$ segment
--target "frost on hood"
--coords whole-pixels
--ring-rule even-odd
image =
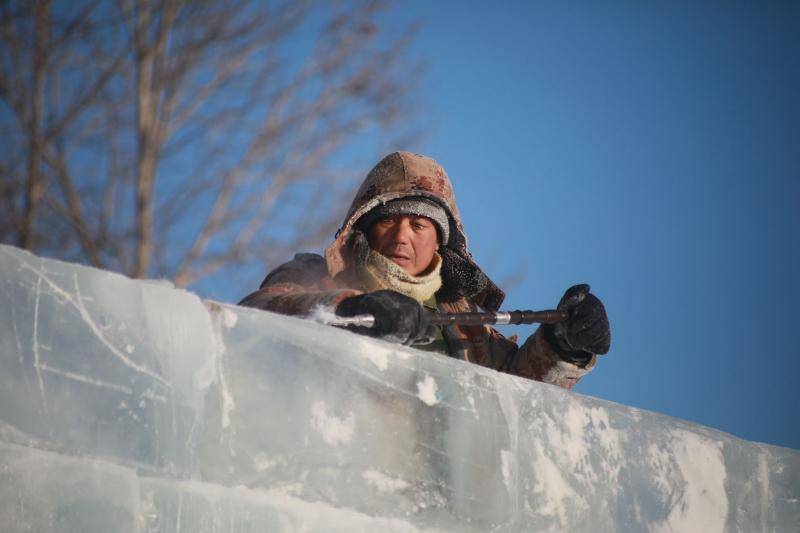
[[[307,320],[200,300],[194,295],[162,283],[132,281],[120,275],[39,258],[14,248],[0,245],[0,519],[3,531],[163,532],[336,531],[791,531],[800,521],[800,452],[743,441],[718,431],[569,392],[447,358],[364,337]]]

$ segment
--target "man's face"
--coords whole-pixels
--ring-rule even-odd
[[[430,266],[438,246],[438,238],[435,224],[429,219],[423,216],[407,215],[396,215],[398,216],[382,219],[372,224],[368,232],[368,240],[371,248],[393,261],[411,275],[416,276],[426,271]]]

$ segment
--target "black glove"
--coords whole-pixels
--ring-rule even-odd
[[[596,296],[590,293],[590,286],[585,284],[571,286],[565,293],[558,305],[558,310],[565,310],[568,314],[568,320],[552,325],[545,325],[543,331],[546,339],[564,360],[581,365],[587,364],[591,359],[592,354],[604,354],[609,351],[611,338],[610,327],[604,306]]]
[[[375,319],[374,327],[369,328],[351,326],[347,328],[357,333],[362,334],[408,345],[415,344],[428,344],[436,338],[436,327],[430,323],[427,313],[421,304],[415,300],[398,292],[391,290],[380,290],[373,292],[349,297],[338,304],[335,314],[346,317],[367,314],[373,315]]]

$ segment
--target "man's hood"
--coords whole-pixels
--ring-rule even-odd
[[[336,276],[349,268],[352,261],[354,241],[360,233],[356,226],[357,220],[378,205],[403,197],[425,197],[441,205],[447,212],[450,224],[450,238],[446,248],[441,250],[444,259],[443,272],[443,286],[437,296],[443,301],[466,297],[488,310],[497,310],[504,299],[504,294],[482,271],[474,262],[467,249],[467,239],[463,229],[450,180],[442,166],[431,158],[407,152],[395,152],[382,159],[369,173],[359,188],[333,243],[324,251],[329,274]]]

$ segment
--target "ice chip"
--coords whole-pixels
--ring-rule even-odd
[[[439,402],[437,395],[438,388],[435,380],[430,375],[426,375],[424,379],[416,384],[418,390],[417,397],[427,405],[432,406]]]

